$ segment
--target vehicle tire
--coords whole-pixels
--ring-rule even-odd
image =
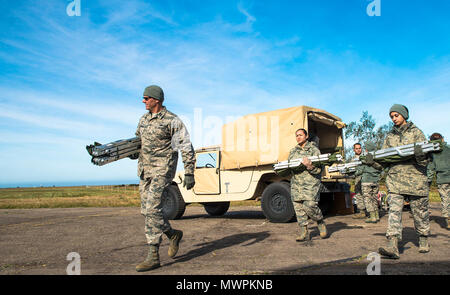
[[[229,208],[230,204],[230,202],[211,202],[209,203],[205,203],[203,204],[206,212],[210,215],[213,216],[220,216],[226,213]]]
[[[294,219],[295,213],[292,202],[290,192],[290,184],[283,182],[275,182],[266,187],[263,192],[261,199],[261,207],[263,212],[265,216],[270,222],[279,223],[285,223],[290,221]]]
[[[173,220],[181,218],[185,211],[186,205],[180,191],[176,185],[171,185],[163,192],[162,199],[162,210],[165,217],[170,220]]]

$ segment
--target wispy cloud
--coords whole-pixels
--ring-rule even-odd
[[[0,57],[2,77],[0,84],[0,133],[11,152],[22,152],[36,144],[39,148],[58,141],[58,148],[53,155],[60,161],[68,157],[62,150],[71,152],[71,161],[80,176],[93,171],[83,147],[92,139],[100,141],[114,140],[133,136],[139,117],[145,112],[140,97],[145,86],[158,83],[165,90],[167,107],[187,120],[196,146],[220,143],[215,122],[225,122],[228,116],[237,116],[299,105],[308,105],[325,109],[341,117],[346,122],[358,120],[363,110],[369,110],[381,125],[389,120],[385,113],[392,103],[408,104],[414,120],[427,134],[438,128],[450,138],[449,120],[445,113],[449,106],[450,80],[450,65],[448,57],[431,58],[413,68],[391,65],[351,47],[344,50],[310,45],[303,28],[280,35],[274,32],[268,38],[263,25],[271,16],[263,15],[260,3],[240,1],[228,3],[216,3],[217,9],[206,16],[196,14],[196,6],[190,10],[178,2],[118,1],[102,0],[85,6],[82,17],[69,18],[62,7],[44,3],[42,7],[30,6],[13,13],[20,27],[9,34],[0,34]],[[48,168],[48,175],[62,174],[60,170],[49,164],[53,159],[49,151],[41,151],[29,161],[34,165]],[[135,172],[135,162],[125,161],[103,168],[102,173],[111,177],[123,166],[122,174]],[[200,125],[195,125],[194,111],[201,108],[203,119]],[[10,159],[2,158],[2,164],[9,168],[18,165]],[[20,178],[19,168],[9,179]],[[442,117],[438,124],[428,118]],[[229,9],[222,13],[222,6]]]
[[[252,15],[249,13],[247,8],[244,8],[244,4],[243,2],[239,2],[237,7],[240,13],[242,13],[246,18],[245,23],[240,24],[236,26],[235,25],[235,30],[243,32],[253,32],[253,25],[256,21],[256,18]]]

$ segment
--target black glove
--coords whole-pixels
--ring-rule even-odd
[[[290,168],[293,174],[299,174],[306,170],[307,169],[305,165],[301,164],[299,166]]]
[[[130,158],[132,160],[138,159],[140,154],[139,152],[134,154],[133,154],[127,157]]]
[[[415,145],[414,148],[414,154],[416,158],[423,159],[425,157],[425,153],[423,151],[422,147],[419,145]]]
[[[93,145],[90,145],[86,146],[86,150],[88,151],[89,155],[93,156],[92,153],[93,149],[97,146],[101,146],[103,144],[96,142],[95,141]]]
[[[370,153],[368,153],[363,160],[362,158],[361,161],[361,162],[366,165],[371,166],[375,163],[373,155]]]
[[[183,183],[183,187],[186,187],[187,190],[189,190],[193,188],[195,184],[194,174],[185,174],[184,182]]]

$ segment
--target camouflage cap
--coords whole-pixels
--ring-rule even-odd
[[[151,97],[158,100],[162,102],[164,101],[164,93],[162,89],[158,86],[156,85],[152,85],[147,87],[146,87],[144,91],[143,96],[146,96]]]
[[[409,116],[409,112],[407,107],[403,105],[399,104],[395,104],[390,108],[389,115],[393,112],[396,112],[403,116],[404,119],[407,120],[408,120]]]

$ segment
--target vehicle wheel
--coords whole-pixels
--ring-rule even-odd
[[[185,211],[186,205],[180,191],[176,185],[171,185],[163,192],[162,199],[162,206],[163,206],[162,210],[165,217],[170,220],[173,220],[181,218]]]
[[[210,215],[213,216],[220,216],[226,213],[229,208],[230,204],[230,202],[212,202],[210,203],[205,203],[203,204],[206,212]]]
[[[271,184],[264,189],[261,199],[261,207],[264,214],[267,219],[272,222],[277,223],[283,223],[291,221],[295,217],[295,213],[292,202],[290,192],[290,185],[287,183],[281,182],[277,182]]]

